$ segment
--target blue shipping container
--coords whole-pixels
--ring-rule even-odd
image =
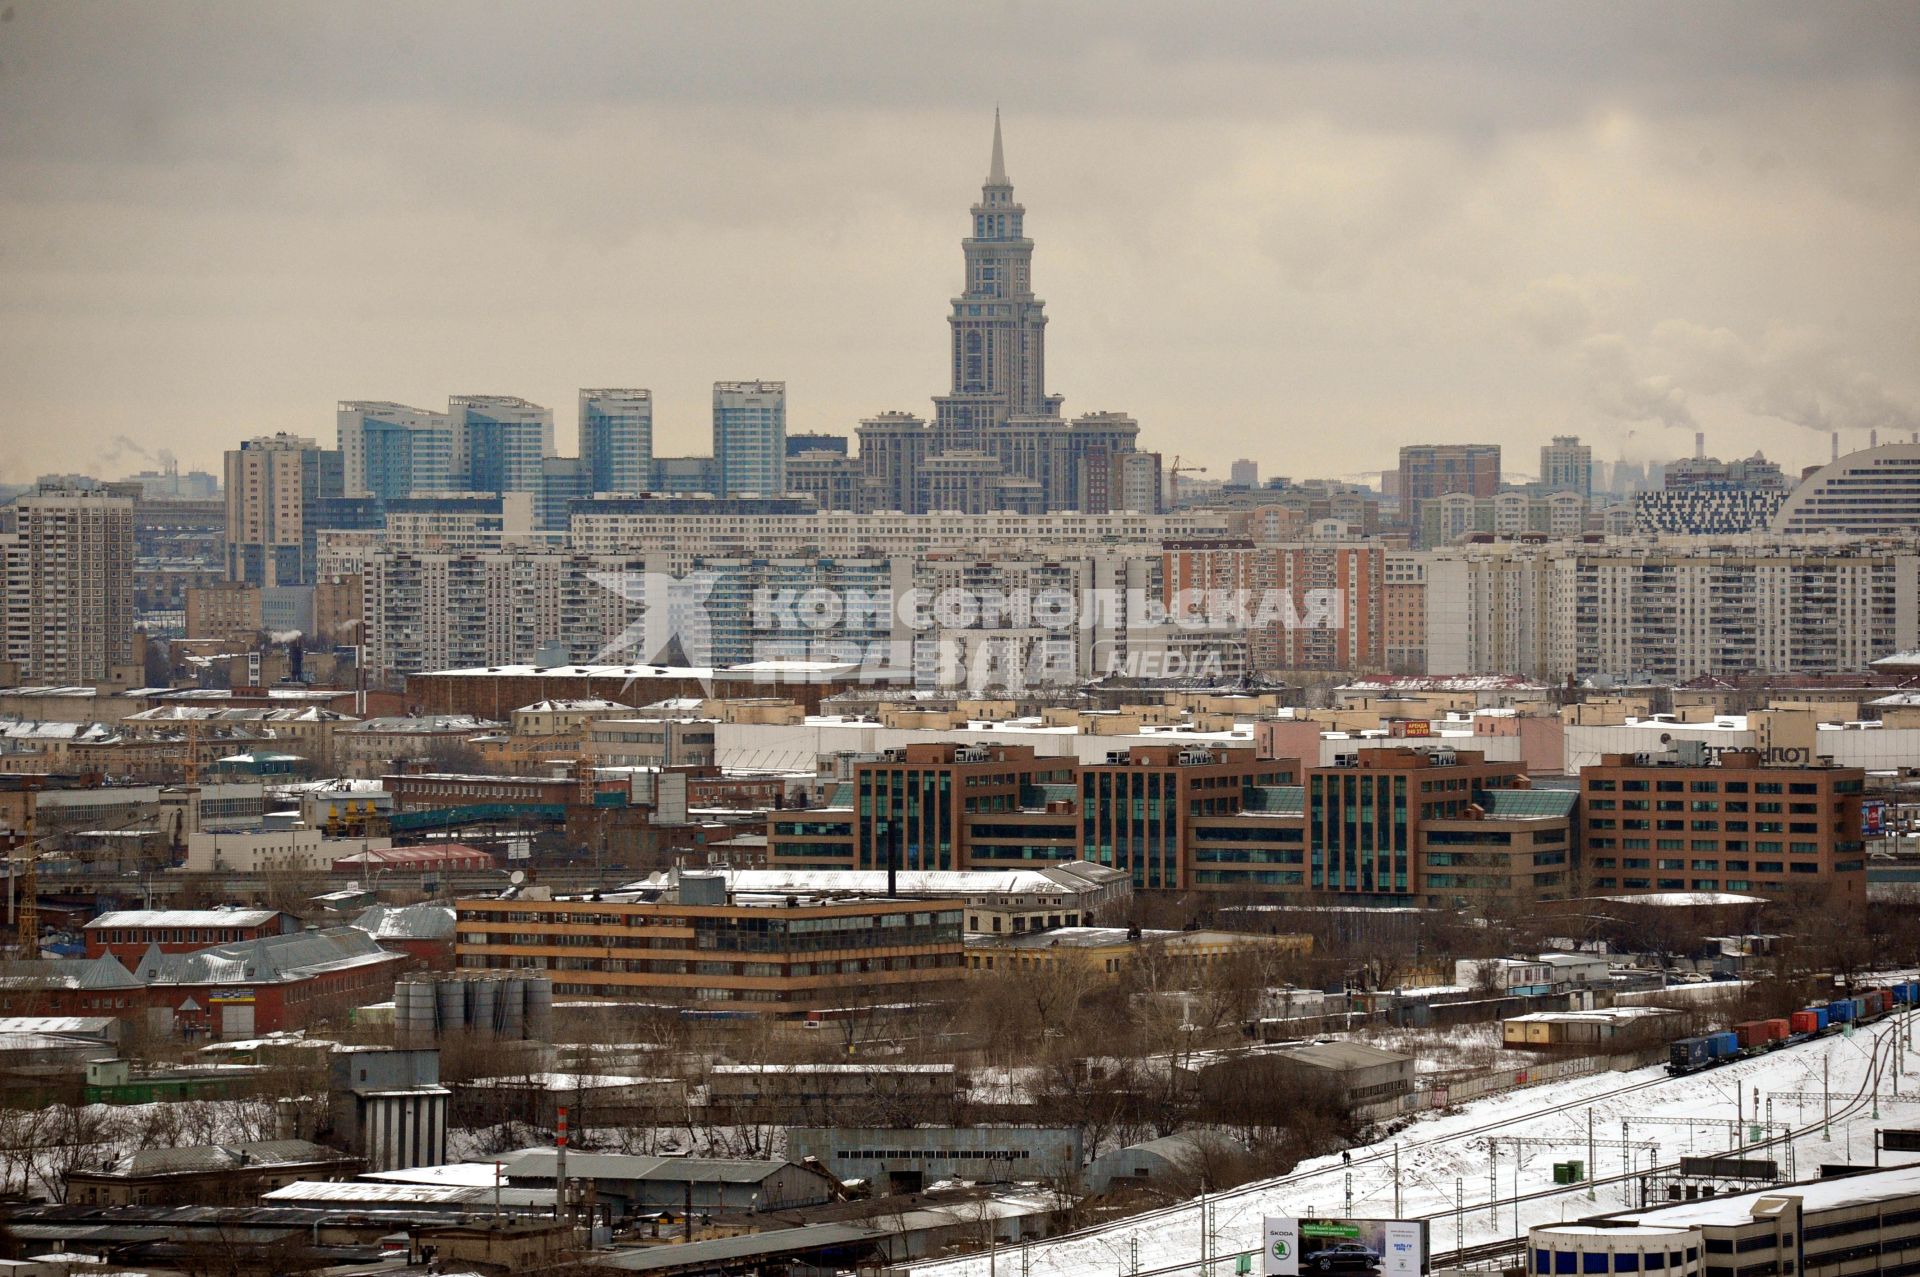
[[[1825,1029],[1832,1023],[1831,1010],[1829,1006],[1823,1004],[1807,1008],[1816,1016],[1817,1025],[1821,1029]]]
[[[1678,1066],[1691,1066],[1705,1063],[1712,1058],[1709,1038],[1696,1037],[1677,1040],[1670,1044],[1670,1062]]]
[[[1708,1036],[1710,1056],[1715,1059],[1723,1059],[1737,1055],[1740,1049],[1737,1034],[1733,1032],[1720,1032]]]
[[[1856,1009],[1851,999],[1839,999],[1829,1003],[1829,1023],[1847,1023],[1856,1018]]]

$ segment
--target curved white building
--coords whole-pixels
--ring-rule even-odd
[[[1774,515],[1773,531],[1783,533],[1814,533],[1837,532],[1855,536],[1879,533],[1920,532],[1920,444],[1900,444],[1867,449],[1844,455],[1803,480]]]
[[[1705,1241],[1698,1228],[1679,1226],[1563,1224],[1530,1229],[1528,1274],[1532,1277],[1579,1277],[1590,1274],[1653,1274],[1657,1277],[1691,1277],[1702,1272]]]

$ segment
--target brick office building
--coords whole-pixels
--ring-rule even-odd
[[[108,954],[127,964],[138,963],[152,947],[165,954],[184,953],[298,931],[300,920],[278,910],[221,908],[205,910],[129,910],[104,913],[83,925],[87,958]]]
[[[721,874],[682,873],[671,886],[656,890],[601,894],[601,899],[469,899],[457,903],[456,960],[461,970],[540,970],[552,976],[556,996],[610,998],[729,1013],[797,1017],[810,1011],[913,1002],[947,986],[962,976],[962,902],[896,898],[830,899],[792,894],[754,896],[730,892]]]
[[[1726,750],[1713,757],[1697,742],[1679,742],[1673,753],[1604,755],[1600,764],[1581,769],[1581,827],[1586,889],[1598,893],[1723,892],[1776,895],[1832,886],[1854,901],[1865,901],[1866,861],[1860,814],[1866,772],[1854,767],[1768,765],[1757,750]]]

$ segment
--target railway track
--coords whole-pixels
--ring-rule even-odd
[[[1676,1079],[1665,1075],[1574,1100],[1510,1116],[1401,1147],[1438,1147],[1485,1137],[1510,1127],[1559,1114],[1570,1114],[1605,1102],[1673,1083]],[[1391,1164],[1395,1154],[1393,1146],[1350,1158],[1339,1167],[1323,1167],[1244,1185],[1209,1197],[1206,1204],[1216,1208],[1362,1166]],[[1678,1163],[1583,1181],[1578,1187],[1562,1186],[1473,1203],[1462,1208],[1465,1213],[1494,1210],[1635,1181],[1645,1177],[1678,1171]],[[1831,1121],[1844,1121],[1870,1104],[1894,1046],[1900,1020],[1891,1017],[1872,1031],[1874,1045],[1867,1075],[1855,1095],[1832,1114]],[[1500,1257],[1524,1248],[1524,1238],[1517,1237],[1431,1255],[1430,1268],[1457,1267]],[[1173,1274],[1196,1273],[1208,1266],[1215,1275],[1229,1273],[1239,1252],[1229,1252],[1206,1261],[1188,1260],[1152,1268],[1122,1269],[1122,1277],[1169,1277]],[[1154,1223],[1193,1220],[1198,1200],[1150,1211],[1115,1222],[1136,1232],[1151,1233]],[[983,1257],[977,1253],[927,1264],[903,1266],[895,1271],[915,1277],[936,1277],[978,1262]],[[1802,1138],[1830,1123],[1824,1118],[1742,1147],[1744,1151],[1761,1150]],[[1094,1241],[1113,1231],[1114,1223],[1056,1235],[1041,1243],[1049,1249],[1077,1241]],[[1444,1220],[1460,1212],[1447,1210],[1416,1217],[1432,1222]],[[1010,1265],[1017,1263],[1011,1250],[1006,1253]]]

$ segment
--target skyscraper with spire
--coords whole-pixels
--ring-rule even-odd
[[[989,171],[971,214],[970,233],[962,242],[965,274],[962,293],[951,299],[949,326],[950,390],[935,398],[932,424],[905,413],[886,413],[863,422],[859,430],[863,493],[870,508],[923,512],[952,509],[959,512],[1077,510],[1107,512],[1114,488],[1110,480],[1117,457],[1134,452],[1138,425],[1121,413],[1095,413],[1070,422],[1062,418],[1062,399],[1045,388],[1045,311],[1032,286],[1033,242],[1025,236],[1024,207],[1016,202],[1006,169],[1000,117],[996,109]]]
[[[1024,233],[1024,207],[1015,201],[1005,166],[1000,117],[996,109],[990,167],[979,201],[971,208],[971,233],[962,243],[965,270],[964,291],[950,302],[950,394],[936,398],[936,424],[947,450],[981,448],[990,428],[1020,417],[1058,418],[1061,400],[1045,393],[1045,304],[1033,294],[1031,269],[1033,244]]]

